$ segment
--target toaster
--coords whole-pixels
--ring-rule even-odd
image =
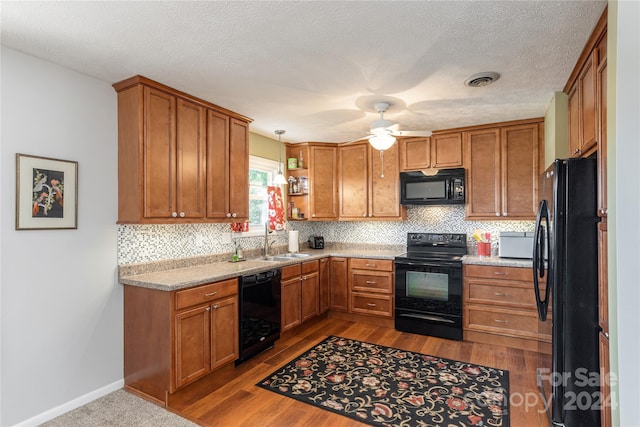
[[[321,236],[310,236],[308,240],[308,244],[309,248],[316,249],[324,249],[324,238]]]

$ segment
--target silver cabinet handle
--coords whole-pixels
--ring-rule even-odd
[[[493,273],[496,275],[505,275],[505,276],[509,274],[506,272],[497,272],[497,271]]]
[[[367,217],[367,214],[365,213],[364,212],[362,216],[364,217]]]
[[[185,213],[184,212],[180,212],[179,216],[182,218],[186,217],[185,216]]]
[[[233,214],[231,215],[233,218],[237,217],[237,213],[233,212],[235,213],[231,213]]]
[[[231,213],[227,213],[226,216],[228,218],[232,217],[231,216]]]
[[[172,217],[176,218],[178,216],[177,212],[172,212]]]
[[[216,303],[215,305],[214,303],[213,308],[217,310],[219,307]]]
[[[509,294],[507,293],[498,292],[494,292],[494,295],[499,296],[509,296]]]
[[[496,216],[500,217],[498,216],[502,215],[498,212],[496,212]]]
[[[509,322],[506,320],[495,319],[494,321],[497,323],[503,323],[505,324]]]
[[[374,281],[367,280],[365,283],[368,284],[375,284],[378,282]]]
[[[502,212],[504,213],[502,214],[505,218],[506,217],[508,216],[506,212]]]
[[[372,303],[367,303],[367,306],[370,307],[376,307],[376,304]]]
[[[315,212],[313,215],[312,213],[312,217],[315,218],[316,216]]]
[[[217,291],[215,291],[213,292],[204,294],[204,297],[209,297],[217,294]]]
[[[366,267],[375,268],[376,268],[377,265],[375,264],[367,264],[369,263],[365,264]]]
[[[208,312],[212,311],[211,310],[211,307],[206,307],[205,311],[206,310]]]

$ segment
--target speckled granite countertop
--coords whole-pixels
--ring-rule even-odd
[[[190,265],[182,266],[176,261],[176,268],[171,268],[171,261],[148,263],[144,265],[119,266],[119,282],[123,284],[167,291],[172,291],[268,270],[270,269],[331,256],[340,257],[390,259],[405,252],[405,247],[398,247],[374,249],[370,248],[346,248],[340,247],[305,251],[309,256],[302,258],[293,258],[289,260],[268,261],[255,258],[240,262],[234,262],[213,258],[208,262],[199,263],[195,261]]]
[[[533,267],[532,260],[528,259],[506,258],[501,258],[497,256],[489,256],[491,257],[472,255],[465,255],[462,260],[463,264],[486,265],[491,266],[512,267],[529,268]]]

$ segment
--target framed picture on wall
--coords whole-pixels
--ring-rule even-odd
[[[78,162],[23,154],[17,153],[16,158],[16,230],[69,229],[77,229]]]

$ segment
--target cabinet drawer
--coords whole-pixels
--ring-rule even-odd
[[[238,293],[238,283],[237,279],[232,279],[223,281],[184,290],[178,291],[176,293],[176,310],[178,310],[201,303],[211,301],[223,297],[236,294]]]
[[[315,260],[313,261],[309,261],[301,263],[301,274],[307,274],[320,271],[319,270],[319,260]]]
[[[367,274],[364,274],[360,272],[352,272],[351,279],[351,290],[357,292],[369,292],[392,293],[393,285],[392,274],[387,272],[371,272]]]
[[[366,294],[352,293],[351,302],[351,312],[356,313],[373,315],[387,317],[392,317],[392,295]]]
[[[510,334],[535,338],[537,337],[538,325],[538,321],[536,312],[517,311],[513,310],[489,309],[481,307],[468,307],[465,311],[466,316],[464,322],[466,328],[501,334]]]
[[[393,271],[393,260],[370,259],[356,258],[352,258],[349,260],[350,264],[350,268],[355,269],[380,270],[378,271]]]
[[[296,264],[294,265],[290,265],[282,267],[281,274],[281,278],[282,280],[293,277],[300,276],[301,274],[301,264]]]
[[[466,279],[465,303],[488,304],[510,306],[521,308],[532,309],[536,308],[533,284],[515,284],[512,286],[500,286],[499,283],[490,283],[489,281],[481,279]],[[541,292],[544,293],[545,288],[541,286]]]
[[[465,277],[474,277],[496,279],[503,279],[532,282],[533,280],[532,268],[504,267],[492,266],[470,265],[468,264],[464,266],[464,273]],[[546,282],[546,277],[540,281]]]

